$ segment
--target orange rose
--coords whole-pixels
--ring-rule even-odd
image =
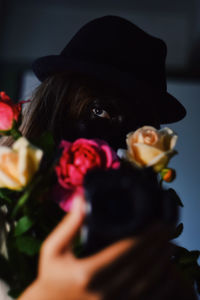
[[[140,167],[153,167],[156,172],[158,172],[162,169],[166,167],[170,159],[173,155],[177,153],[174,149],[177,139],[177,135],[169,128],[165,128],[158,130],[151,126],[145,126],[140,128],[134,132],[129,133],[126,140],[128,148],[126,155],[128,160]]]

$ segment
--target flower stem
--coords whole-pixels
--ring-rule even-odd
[[[21,137],[22,137],[22,136],[21,132],[17,129],[16,128],[12,128],[10,132],[10,133],[15,140],[16,140]]]
[[[22,208],[23,208],[26,203],[29,199],[33,191],[37,186],[40,181],[41,181],[42,177],[40,176],[36,177],[33,181],[29,186],[27,189],[19,199],[15,207],[14,207],[11,217],[12,215],[12,218],[16,217],[16,216],[20,210]]]
[[[162,187],[163,179],[161,179],[159,183],[160,188],[162,189]]]
[[[30,195],[31,191],[31,189],[30,189],[26,191],[19,199],[15,207],[14,208],[13,213],[12,211],[12,216],[13,218],[17,215],[18,211],[22,208],[27,201]]]

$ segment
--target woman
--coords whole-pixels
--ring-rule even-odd
[[[181,104],[166,91],[165,65],[166,47],[163,41],[149,35],[127,20],[113,16],[106,16],[92,21],[83,26],[62,51],[60,55],[40,58],[34,63],[33,68],[36,75],[42,82],[33,96],[31,103],[27,105],[21,130],[27,138],[33,139],[47,129],[52,132],[57,143],[62,139],[73,140],[80,137],[105,139],[115,150],[124,146],[125,134],[143,125],[150,125],[159,128],[161,123],[168,123],[180,120],[185,116],[185,110]],[[71,244],[84,219],[85,211],[84,198],[76,198],[72,211],[61,222],[49,236],[43,244],[40,257],[38,275],[36,279],[21,296],[18,300],[93,299],[165,299],[172,298],[191,299],[195,298],[192,289],[186,284],[183,292],[181,277],[170,263],[171,247],[168,241],[169,237],[169,231],[161,225],[155,225],[138,238],[128,238],[120,241],[89,257],[80,259],[75,258],[71,250]]]

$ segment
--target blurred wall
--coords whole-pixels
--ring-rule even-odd
[[[4,33],[1,38],[2,42],[0,48],[0,59],[5,61],[20,62],[30,62],[36,57],[48,54],[58,53],[72,36],[83,24],[92,19],[107,14],[116,14],[125,17],[134,22],[149,32],[164,39],[167,43],[169,48],[167,61],[168,67],[179,68],[184,68],[187,63],[187,56],[194,34],[194,23],[195,0],[178,0],[174,1],[170,0],[166,1],[153,0],[149,1],[132,1],[128,0],[120,1],[108,1],[102,0],[101,2],[95,1],[67,1],[61,0],[55,1],[49,0],[37,1],[11,0],[6,2],[6,12],[7,16],[4,25]]]
[[[165,40],[168,45],[167,70],[171,72],[187,69],[189,53],[196,35],[197,12],[198,0],[136,0],[125,0],[121,1],[113,0],[83,0],[13,0],[1,0],[4,5],[2,16],[0,23],[0,88],[8,91],[11,96],[16,98],[19,93],[19,87],[20,75],[24,69],[29,68],[33,60],[38,57],[45,55],[59,53],[73,35],[83,24],[96,17],[108,14],[114,14],[125,17],[134,22],[142,28],[152,34]]]
[[[200,129],[199,119],[200,107],[200,81],[193,81],[171,80],[168,83],[168,91],[180,100],[187,109],[187,115],[183,120],[174,124],[170,124],[170,126],[178,135],[178,140],[176,149],[178,150],[178,155],[171,160],[171,167],[176,169],[177,173],[177,177],[173,183],[167,185],[172,187],[177,191],[185,207],[181,209],[181,220],[184,224],[184,231],[178,240],[180,244],[192,250],[195,249],[200,249],[200,235],[199,231],[200,227],[200,182],[199,169],[200,165],[199,161],[200,145],[199,133]]]

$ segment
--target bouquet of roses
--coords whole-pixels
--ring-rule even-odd
[[[35,141],[30,141],[23,137],[19,130],[23,100],[16,105],[4,92],[0,92],[0,133],[7,136],[11,135],[15,140],[12,147],[0,146],[0,277],[10,285],[10,296],[16,297],[32,282],[36,275],[38,255],[42,243],[46,237],[58,223],[66,212],[70,211],[74,199],[77,194],[82,194],[86,199],[88,208],[85,223],[74,246],[77,255],[82,256],[93,253],[120,238],[140,233],[149,225],[156,220],[160,220],[174,226],[175,230],[172,238],[179,236],[183,229],[183,224],[176,225],[178,214],[177,205],[182,205],[181,201],[173,189],[165,189],[161,186],[162,181],[171,182],[175,177],[175,170],[168,168],[169,161],[176,153],[175,148],[177,137],[171,129],[167,128],[159,130],[149,126],[145,126],[127,135],[127,149],[119,149],[117,153],[104,141],[97,139],[90,140],[81,138],[73,142],[63,140],[57,149],[50,133],[45,133]],[[197,263],[199,251],[189,251],[181,247],[177,247],[177,255],[172,258],[179,266],[186,276],[200,287],[200,269]]]

